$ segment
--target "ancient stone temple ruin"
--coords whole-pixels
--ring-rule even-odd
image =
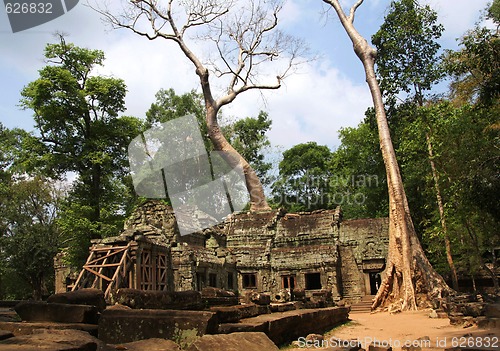
[[[106,291],[107,297],[112,290],[124,287],[145,290],[178,291],[199,290],[209,286],[236,292],[241,297],[251,292],[268,293],[274,302],[283,302],[300,298],[309,298],[317,294],[325,294],[336,300],[345,299],[353,302],[359,300],[362,296],[374,294],[380,282],[380,275],[384,268],[388,244],[388,218],[348,220],[343,221],[340,210],[322,210],[305,213],[290,213],[280,210],[258,213],[239,213],[231,215],[225,222],[205,230],[184,236],[179,234],[172,208],[158,201],[148,201],[136,210],[126,222],[124,231],[118,236],[94,241],[88,259],[73,288],[96,287]],[[57,276],[57,291],[66,291],[66,278],[61,270]],[[198,219],[203,222],[203,214],[199,214]]]

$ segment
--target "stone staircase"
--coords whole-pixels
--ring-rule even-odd
[[[370,313],[371,311],[372,300],[374,297],[374,295],[367,295],[362,297],[360,302],[351,305],[351,308],[350,313]]]

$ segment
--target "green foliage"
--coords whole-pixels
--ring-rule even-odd
[[[279,174],[278,179],[273,185],[274,202],[281,206],[286,208],[291,211],[309,211],[324,208],[330,208],[334,205],[329,201],[328,189],[330,172],[330,163],[333,155],[328,147],[319,145],[315,141],[296,145],[283,153],[283,159],[279,165]]]
[[[270,147],[270,142],[266,134],[271,128],[272,122],[266,112],[260,111],[257,118],[249,117],[235,121],[224,128],[224,133],[227,137],[229,142],[252,167],[261,181],[263,185],[269,185],[272,181],[268,173],[272,167],[271,163],[265,161],[265,150]]]
[[[498,31],[491,30],[487,28],[476,27],[476,28],[466,33],[460,42],[462,49],[455,51],[448,50],[445,55],[444,62],[444,67],[453,79],[451,86],[451,96],[459,103],[476,103],[491,104],[498,99],[500,88],[500,39]]]
[[[93,71],[104,63],[104,52],[77,47],[61,38],[59,43],[46,45],[45,54],[48,65],[40,70],[38,79],[28,84],[21,92],[23,98],[20,102],[24,108],[33,110],[37,129],[40,136],[28,135],[22,139],[22,151],[18,161],[29,173],[40,173],[50,177],[63,178],[72,171],[77,177],[69,194],[68,202],[76,207],[64,206],[70,213],[62,217],[77,218],[89,224],[85,230],[80,226],[63,226],[65,235],[81,243],[87,243],[91,239],[117,234],[122,226],[124,218],[135,201],[135,194],[132,189],[128,174],[128,144],[142,129],[142,121],[132,117],[118,117],[119,113],[125,111],[124,100],[127,88],[121,79],[93,75]],[[81,265],[82,261],[75,258],[87,255],[88,245],[78,247],[80,254],[75,254],[73,262]],[[71,212],[77,209],[81,210],[78,214]]]
[[[492,4],[490,6],[487,11],[487,17],[492,20],[494,20],[492,21],[498,25],[499,23],[500,25],[500,0],[494,0]]]
[[[442,72],[437,64],[439,59],[437,55],[440,46],[436,41],[441,35],[444,29],[442,25],[437,23],[437,13],[428,6],[420,6],[416,0],[397,0],[391,2],[390,9],[379,31],[372,36],[372,41],[378,52],[376,63],[380,86],[386,97],[392,98],[400,92],[412,93],[418,99],[423,99],[423,91],[428,90],[441,78]]]
[[[4,197],[3,210],[0,216],[5,231],[0,239],[2,248],[0,255],[5,269],[6,279],[8,284],[4,292],[12,297],[23,298],[29,292],[18,287],[29,286],[35,299],[40,299],[43,294],[47,294],[52,287],[52,281],[54,272],[53,259],[59,247],[60,241],[60,234],[55,220],[58,212],[61,195],[56,189],[54,184],[40,177],[29,179],[21,179],[13,181],[2,197]],[[17,284],[8,277],[12,276],[17,273],[17,279],[24,284]]]
[[[223,133],[228,141],[245,160],[247,160],[255,171],[263,184],[267,185],[272,181],[267,174],[273,165],[264,161],[264,151],[271,145],[266,135],[270,128],[272,123],[267,113],[261,111],[257,118],[249,117],[234,121],[228,121],[222,128]],[[145,128],[150,128],[171,120],[188,115],[193,115],[197,118],[201,133],[204,140],[206,149],[209,151],[213,150],[213,146],[208,136],[208,132],[207,125],[205,121],[205,110],[203,96],[193,91],[178,96],[172,88],[166,90],[162,89],[156,93],[156,102],[152,104],[150,108],[146,113],[147,118]]]
[[[330,195],[335,203],[342,206],[344,218],[370,218],[387,216],[388,206],[388,200],[385,170],[379,145],[377,132],[366,122],[362,122],[355,128],[342,128],[339,133],[341,144],[333,154],[332,165],[332,175],[330,179]]]
[[[408,121],[398,132],[405,136],[401,141],[398,151],[402,166],[402,171],[414,221],[423,237],[423,243],[431,261],[437,270],[444,274],[448,272],[439,215],[436,205],[432,178],[426,158],[425,134],[429,133],[434,150],[434,160],[439,177],[439,183],[442,193],[452,250],[457,268],[464,274],[473,268],[477,270],[482,256],[499,244],[498,226],[500,219],[500,207],[497,200],[500,193],[500,180],[498,176],[499,161],[498,150],[500,146],[499,132],[495,125],[498,118],[498,109],[472,107],[468,105],[457,107],[448,101],[439,101],[414,111],[420,115]]]
[[[146,113],[146,128],[150,128],[156,125],[181,117],[192,114],[192,115],[196,116],[201,126],[206,125],[205,120],[205,109],[202,95],[197,93],[193,90],[188,93],[177,95],[171,87],[169,90],[161,89],[155,94],[156,102],[152,103],[150,108]]]

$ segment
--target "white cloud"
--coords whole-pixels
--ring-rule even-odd
[[[344,57],[354,57],[350,43],[344,41],[345,35],[336,18],[331,19],[334,28],[326,27],[320,12],[324,9],[317,0],[290,0],[283,10],[285,29],[297,28],[307,41],[315,42],[327,59],[306,65],[301,72],[288,78],[280,90],[262,92],[266,99],[266,104],[258,92],[248,92],[237,98],[231,105],[224,108],[222,113],[239,117],[256,116],[261,109],[268,111],[273,121],[273,128],[270,134],[273,144],[282,145],[286,148],[301,142],[313,141],[331,146],[339,145],[337,133],[340,127],[355,126],[364,116],[364,112],[371,102],[368,89],[362,79],[362,70],[358,61]],[[127,30],[111,30],[102,23],[97,13],[81,4],[67,14],[53,21],[28,31],[12,34],[5,15],[0,13],[0,43],[3,55],[0,59],[0,72],[15,72],[23,85],[36,78],[38,69],[43,66],[43,48],[47,42],[56,42],[51,33],[58,30],[71,34],[67,40],[84,47],[102,49],[106,55],[105,67],[102,72],[125,80],[129,90],[126,99],[127,113],[142,118],[154,99],[154,94],[161,88],[174,88],[178,94],[199,88],[199,82],[191,64],[174,44],[161,39],[150,41]],[[449,38],[455,38],[474,25],[480,10],[486,6],[488,0],[423,0],[437,10],[447,30],[445,35]],[[379,22],[382,9],[388,4],[378,1],[378,7],[373,3],[361,6],[357,24],[361,31],[375,32],[373,17]],[[9,107],[16,111],[17,100],[5,101],[0,95],[0,110],[7,115]],[[213,79],[214,94],[220,83]],[[335,56],[338,67],[332,64]],[[346,71],[354,76],[348,78]]]
[[[462,36],[466,30],[471,29],[478,20],[479,19],[481,10],[485,9],[490,0],[422,0],[422,4],[429,4],[433,9],[437,11],[439,17],[438,21],[444,25],[445,29],[444,38],[453,40]]]
[[[303,68],[302,73],[294,75],[288,78],[279,90],[264,92],[267,102],[267,107],[262,102],[256,93],[240,97],[224,112],[242,117],[247,116],[256,116],[260,109],[268,111],[273,122],[270,138],[274,145],[281,145],[286,149],[297,144],[312,141],[332,147],[339,146],[338,131],[341,127],[356,126],[364,117],[365,109],[372,104],[368,89],[365,85],[356,85],[327,62],[315,62]]]

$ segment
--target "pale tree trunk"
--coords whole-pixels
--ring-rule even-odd
[[[439,184],[439,175],[435,166],[433,150],[432,144],[429,133],[427,131],[426,135],[426,139],[428,151],[429,160],[435,189],[436,193],[436,199],[438,207],[440,217],[440,221],[443,232],[447,261],[450,268],[451,275],[452,281],[452,286],[454,290],[458,291],[458,279],[456,269],[455,267],[451,250],[451,244],[449,234],[447,228],[446,220],[443,201]]]
[[[229,153],[232,157],[227,158],[227,161],[234,162],[233,166],[238,165],[242,168],[245,178],[246,185],[250,196],[250,211],[267,211],[271,209],[267,202],[261,182],[254,170],[250,165],[234,148],[226,139],[222,132],[218,122],[217,116],[221,103],[214,100],[211,91],[209,81],[209,71],[197,60],[194,61],[197,68],[196,72],[199,77],[204,97],[206,112],[206,121],[208,129],[208,133],[215,150]]]
[[[369,45],[365,38],[358,33],[354,26],[354,16],[357,9],[364,1],[360,0],[351,8],[349,16],[344,12],[338,0],[322,0],[334,8],[342,24],[353,44],[354,50],[363,65],[366,75],[366,80],[370,89],[374,105],[379,135],[380,146],[386,170],[389,196],[389,248],[385,274],[380,287],[374,299],[372,309],[394,304],[402,310],[413,310],[419,307],[427,307],[431,299],[439,297],[444,290],[449,291],[449,288],[441,276],[435,272],[427,259],[419,242],[413,225],[406,196],[403,185],[390,134],[380,88],[376,78],[374,66],[377,51]]]

